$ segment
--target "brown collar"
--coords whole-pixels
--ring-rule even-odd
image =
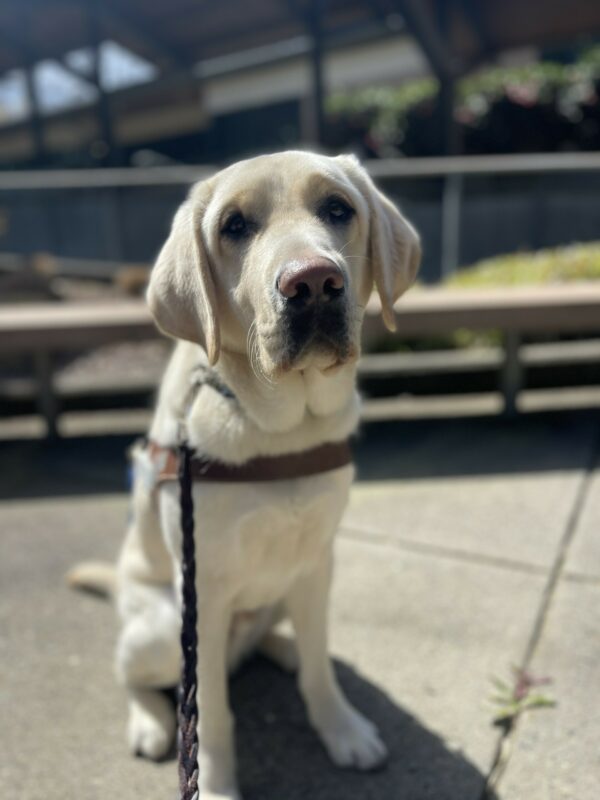
[[[193,481],[232,482],[255,482],[288,480],[315,475],[339,468],[352,463],[352,455],[348,440],[340,442],[327,443],[299,453],[290,453],[278,456],[258,457],[250,460],[241,465],[227,464],[201,456],[193,457],[191,463]],[[157,484],[178,479],[180,456],[177,450],[161,446],[150,440],[148,447],[151,458],[157,462]]]

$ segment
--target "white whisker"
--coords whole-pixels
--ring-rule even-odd
[[[250,326],[247,337],[247,350],[249,362],[253,373],[259,382],[266,386],[271,386],[272,382],[265,374],[262,368],[260,357],[260,349],[258,341],[258,336],[256,320],[254,320]]]
[[[343,255],[345,248],[347,248],[352,242],[352,240],[348,240],[342,247],[339,251],[339,255]]]

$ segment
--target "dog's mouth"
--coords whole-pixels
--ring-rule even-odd
[[[358,350],[351,328],[346,303],[331,302],[326,304],[315,303],[300,310],[287,311],[281,314],[274,329],[262,336],[261,358],[265,372],[274,376],[295,370],[303,370],[313,366],[326,373],[358,359]]]
[[[329,356],[335,361],[344,362],[349,358],[351,349],[347,318],[344,308],[338,304],[330,303],[326,305],[316,304],[292,314],[286,314],[285,323],[284,359],[293,369],[293,365],[310,357]]]

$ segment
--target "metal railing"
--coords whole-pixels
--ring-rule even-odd
[[[560,173],[567,172],[600,171],[600,152],[578,153],[550,153],[503,155],[481,155],[401,159],[376,159],[363,162],[372,177],[385,179],[425,177],[445,177],[453,175]],[[19,190],[145,186],[172,184],[189,184],[213,174],[218,167],[210,165],[176,165],[139,168],[123,168],[15,171],[0,171],[0,190]]]
[[[498,253],[600,238],[597,222],[597,206],[600,195],[600,153],[595,153],[533,154],[373,160],[364,163],[369,172],[402,206],[421,232],[425,247],[424,279],[432,282],[453,272],[459,265]],[[10,172],[0,172],[0,214],[3,218],[4,235],[0,235],[0,250],[15,252],[47,251],[58,256],[70,256],[109,261],[150,262],[164,238],[173,213],[188,185],[211,174],[216,168],[209,165],[175,166],[144,168]],[[77,229],[69,223],[74,216],[81,222]]]

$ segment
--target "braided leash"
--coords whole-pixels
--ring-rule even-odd
[[[192,450],[184,443],[180,448],[179,482],[182,537],[182,616],[181,643],[183,660],[179,702],[179,726],[178,739],[180,800],[199,800],[198,786],[198,744],[197,725],[198,721],[197,694],[197,616],[196,575],[194,529],[194,510],[192,494],[192,473],[191,468]]]
[[[178,476],[180,495],[180,520],[182,532],[182,553],[181,564],[182,586],[182,622],[181,631],[182,671],[179,695],[178,722],[178,748],[179,800],[199,800],[198,780],[199,776],[198,754],[199,746],[197,729],[198,723],[197,690],[197,606],[194,528],[194,509],[192,491],[194,476],[192,463],[193,452],[185,442],[185,429],[183,425],[180,434]],[[351,462],[351,453],[347,442],[322,445],[301,455],[304,460],[296,454],[265,459],[257,459],[252,463],[252,474],[250,478],[244,473],[242,477],[238,473],[237,480],[274,480],[286,477],[295,478],[316,474],[346,465]],[[210,479],[222,480],[227,479],[221,475]],[[192,390],[196,392],[200,383],[196,383]]]

